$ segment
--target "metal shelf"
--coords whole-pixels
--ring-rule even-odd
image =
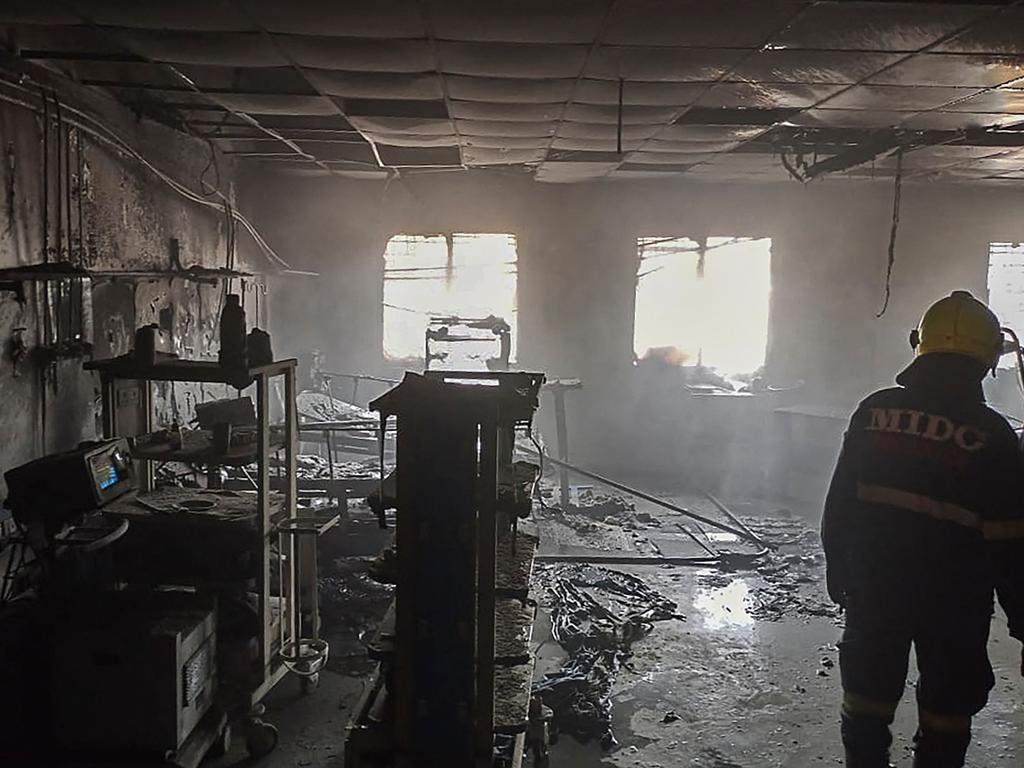
[[[285,359],[265,365],[239,369],[227,368],[214,361],[181,360],[175,357],[169,357],[153,365],[140,365],[130,354],[117,358],[90,361],[83,364],[84,370],[94,370],[111,379],[131,379],[155,381],[218,383],[234,386],[243,379],[251,382],[260,376],[272,376],[283,375],[290,370],[294,371],[297,365],[297,359]]]

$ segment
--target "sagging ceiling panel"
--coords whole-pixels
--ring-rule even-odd
[[[14,55],[67,74],[87,85],[106,90],[141,114],[208,137],[233,155],[297,171],[373,175],[481,167],[516,167],[542,181],[565,182],[658,176],[768,180],[784,174],[780,158],[836,156],[836,165],[861,178],[879,178],[896,173],[892,152],[904,149],[904,173],[921,177],[1001,181],[1024,176],[1024,8],[1004,2],[870,2],[858,0],[520,0],[514,3],[482,3],[477,0],[380,0],[371,4],[322,0],[179,0],[174,3],[125,3],[118,0],[7,0],[0,5],[0,43]]]

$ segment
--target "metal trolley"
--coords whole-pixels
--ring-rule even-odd
[[[243,677],[219,682],[220,693],[208,717],[181,748],[175,762],[182,766],[197,764],[208,751],[226,750],[230,741],[230,721],[244,721],[247,747],[252,756],[267,754],[277,746],[277,728],[261,719],[263,697],[291,671],[302,677],[304,691],[314,687],[328,654],[328,644],[319,637],[315,537],[337,523],[337,516],[324,520],[297,515],[296,457],[298,450],[298,421],[295,403],[295,360],[288,359],[242,370],[224,368],[216,362],[171,359],[144,366],[129,357],[85,363],[85,369],[97,371],[101,376],[103,429],[106,437],[123,435],[118,412],[119,402],[134,405],[134,398],[123,395],[137,381],[138,417],[132,420],[139,434],[153,430],[152,382],[196,382],[228,385],[242,390],[255,387],[257,440],[251,448],[222,455],[184,450],[162,452],[158,460],[209,464],[256,464],[253,492],[221,491],[222,506],[242,507],[251,525],[239,528],[238,516],[214,515],[202,520],[202,513],[184,508],[175,500],[178,495],[195,497],[197,492],[174,488],[154,490],[152,465],[156,458],[135,451],[141,494],[112,505],[107,512],[132,519],[134,529],[140,521],[162,536],[182,535],[181,525],[187,529],[186,537],[199,529],[230,541],[240,539],[252,556],[247,582],[254,583],[258,621],[254,662]],[[271,431],[271,393],[274,379],[283,380],[283,431]],[[271,457],[280,450],[283,454],[283,484],[271,492]],[[200,591],[218,587],[186,576],[175,580]]]

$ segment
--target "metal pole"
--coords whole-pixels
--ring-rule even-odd
[[[556,431],[557,435],[559,459],[563,462],[568,462],[569,456],[568,435],[565,402],[565,391],[557,386],[552,389],[555,405]],[[568,512],[570,499],[570,492],[569,473],[567,468],[563,466],[560,470],[560,499],[562,512]]]
[[[496,420],[488,419],[480,423],[480,492],[478,514],[477,617],[477,763],[482,766],[490,766],[493,760],[494,738],[494,715],[495,597],[496,536],[497,532],[496,517],[498,453],[498,426]]]
[[[744,540],[762,547],[766,546],[765,542],[751,533],[738,528],[734,528],[639,490],[560,460],[545,455],[545,460],[557,466],[566,468],[574,472],[590,479],[667,509],[692,518],[707,525],[732,534]],[[536,453],[536,449],[531,446],[520,445],[521,449]]]

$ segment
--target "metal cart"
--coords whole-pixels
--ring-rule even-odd
[[[153,431],[152,382],[196,382],[225,384],[242,390],[255,386],[257,426],[256,441],[248,451],[232,449],[222,463],[256,463],[255,492],[226,491],[218,515],[184,506],[178,496],[194,497],[201,492],[175,488],[154,490],[151,456],[135,451],[141,493],[111,506],[109,513],[131,518],[135,529],[147,524],[163,536],[195,526],[184,535],[193,537],[197,528],[225,541],[240,542],[253,554],[251,571],[246,576],[255,583],[258,619],[255,661],[244,681],[220,687],[232,691],[217,702],[213,729],[197,728],[203,744],[186,743],[180,751],[179,765],[194,764],[212,747],[225,747],[229,731],[225,715],[246,717],[246,745],[254,757],[272,751],[277,743],[277,729],[261,720],[261,700],[290,670],[302,676],[307,689],[314,686],[328,653],[327,644],[318,637],[316,545],[307,538],[321,534],[337,522],[337,518],[321,520],[298,516],[295,462],[298,448],[298,422],[295,404],[295,360],[283,360],[243,370],[226,369],[215,362],[168,359],[144,366],[129,357],[85,363],[85,369],[97,371],[101,376],[103,427],[106,438],[120,435],[119,404],[134,405],[134,399],[124,395],[124,381],[138,381],[138,416],[133,420],[139,434]],[[283,379],[283,432],[272,435],[270,421],[272,380]],[[271,455],[283,451],[284,481],[279,491],[271,492]],[[196,457],[184,451],[161,453],[159,461],[193,461]],[[204,576],[198,573],[196,580],[175,578],[202,590]],[[217,464],[217,456],[204,455],[204,463]]]

